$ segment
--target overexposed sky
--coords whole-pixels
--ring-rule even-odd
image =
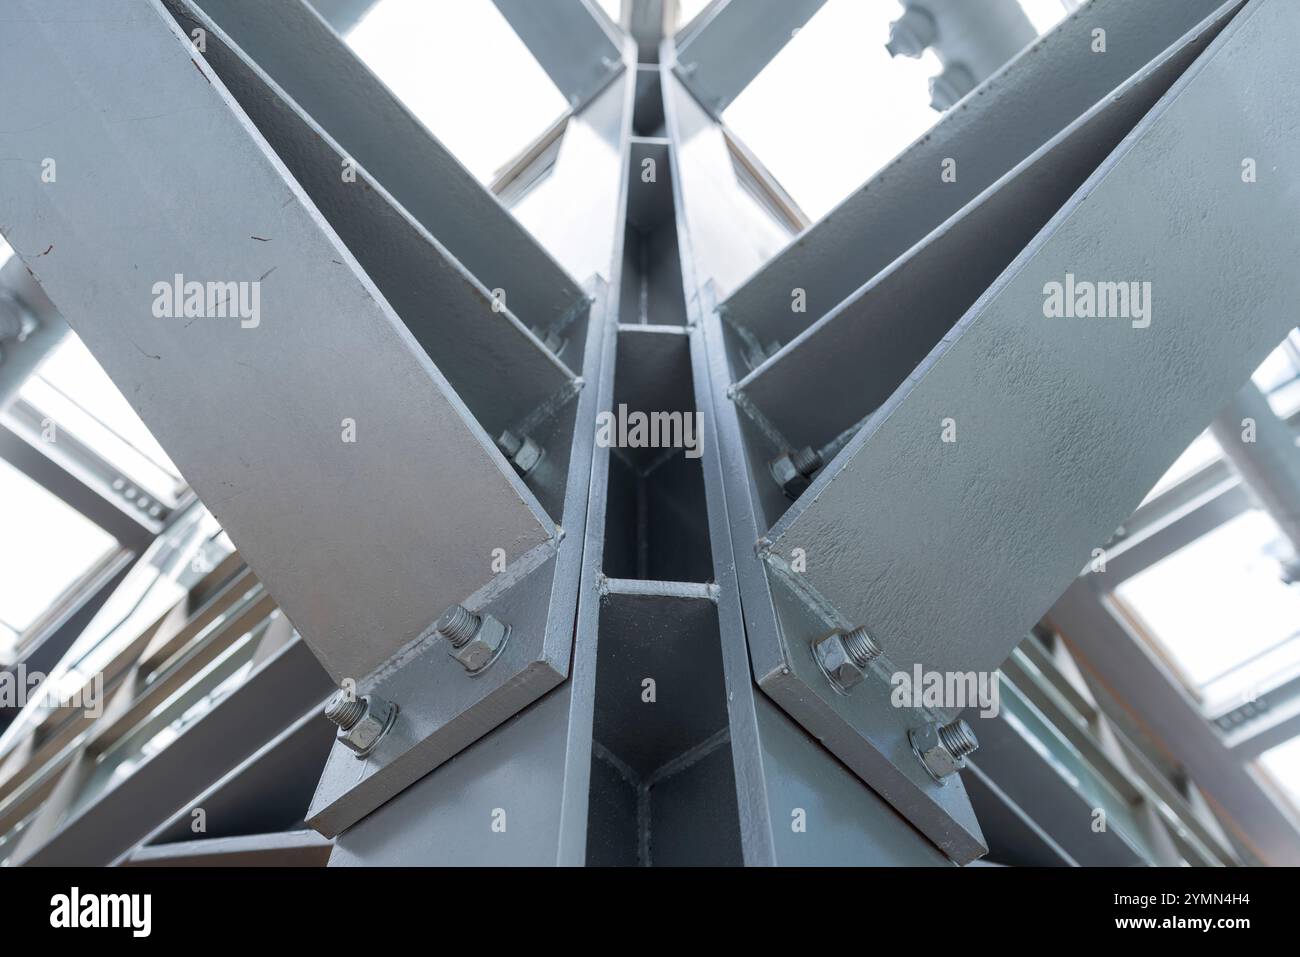
[[[380,0],[345,38],[350,46],[482,183],[490,181],[497,170],[517,155],[567,109],[566,100],[490,0],[413,0]]]

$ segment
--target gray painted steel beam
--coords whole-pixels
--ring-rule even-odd
[[[981,93],[946,114],[935,126],[739,287],[722,288],[724,318],[759,344],[788,341],[838,304],[1099,101],[1204,20],[1206,28],[1240,5],[1240,0],[1145,0],[1093,0],[1060,24],[983,84]],[[1104,28],[1113,39],[1105,55],[1091,52],[1092,30]],[[806,290],[807,313],[791,313],[791,297],[794,289]],[[947,157],[956,160],[957,182],[941,182],[942,164]]]
[[[732,360],[712,296],[720,276],[729,276],[763,254],[760,246],[724,242],[718,227],[741,219],[755,210],[742,190],[720,190],[733,166],[722,131],[668,70],[663,77],[669,131],[675,142],[690,146],[673,152],[675,181],[678,185],[678,225],[690,312],[704,339],[703,348],[691,348],[698,408],[717,455],[703,457],[724,641],[724,661],[731,690],[731,729],[748,863],[805,863],[911,859],[916,863],[971,860],[985,852],[976,820],[959,781],[941,788],[911,755],[906,714],[883,700],[856,724],[821,706],[796,677],[787,686],[790,696],[769,683],[761,688],[796,719],[792,720],[755,690],[750,654],[756,645],[781,641],[774,596],[752,544],[767,527],[755,499],[761,488],[779,491],[765,474],[752,477],[748,471],[738,409],[726,396]],[[809,842],[791,834],[789,815],[809,793],[809,780],[829,782],[823,797],[834,824],[823,842]],[[856,827],[851,823],[858,812],[875,821],[908,821],[934,843],[909,845],[888,826]],[[806,616],[807,606],[795,601],[792,613]],[[801,701],[818,708],[816,715],[801,711]],[[748,635],[748,649],[730,637]]]
[[[57,430],[55,443],[43,440],[43,417],[38,409],[18,398],[0,418],[0,454],[8,463],[114,537],[124,547],[140,552],[163,527],[162,516],[154,519],[128,501],[124,494],[130,480],[67,430]]]
[[[496,6],[574,109],[579,109],[601,92],[624,68],[621,51],[614,35],[615,28],[592,0],[550,0],[542,4],[534,0],[493,0]]]
[[[856,437],[770,533],[769,564],[820,606],[875,634],[893,668],[991,672],[1073,578],[1093,547],[1106,539],[1220,406],[1291,327],[1300,278],[1290,265],[1300,254],[1292,223],[1300,210],[1294,175],[1280,159],[1300,148],[1300,108],[1279,92],[1300,82],[1300,68],[1279,41],[1300,25],[1300,9],[1268,0],[1250,3]],[[1148,318],[1044,318],[1047,283],[1064,281],[1068,272],[1084,281],[1149,281]],[[789,650],[753,649],[759,674],[779,674],[788,664]],[[807,574],[780,572],[781,558],[798,546],[807,550]],[[1257,156],[1268,173],[1257,183],[1242,183],[1242,155]],[[942,441],[945,419],[955,422],[956,441]]]
[[[1292,427],[1274,413],[1267,398],[1252,381],[1248,381],[1221,411],[1209,428],[1235,472],[1277,525],[1291,551],[1290,562],[1300,576],[1300,453]],[[1249,423],[1250,438],[1244,436]]]
[[[52,456],[47,443],[33,440],[30,431],[12,419],[0,422],[0,457],[67,505],[73,507],[129,549],[141,550],[161,528],[130,506],[99,476],[91,475],[81,468],[70,468],[69,444],[76,440],[66,434],[60,438],[61,454]]]
[[[508,429],[528,433],[574,396],[581,384],[513,313],[480,283],[363,168],[357,167],[354,180],[340,175],[347,158],[342,149],[202,13],[186,0],[165,0],[187,35],[199,26],[208,32],[204,57],[349,249],[490,436],[495,437]]]
[[[1211,28],[1186,37],[1062,131],[850,297],[820,319],[736,385],[737,398],[775,443],[774,454],[808,445],[822,451],[876,410],[902,382],[1184,71],[1217,32]]]
[[[345,34],[359,23],[370,10],[377,4],[380,0],[307,0],[310,4],[323,19],[339,34]]]
[[[192,840],[157,846],[144,846],[135,850],[120,865],[130,867],[316,867],[326,866],[333,844],[314,831],[299,831]]]
[[[19,256],[10,256],[0,269],[0,296],[8,299],[19,311],[28,314],[37,324],[22,340],[0,338],[0,410],[4,409],[13,396],[42,361],[62,340],[69,328],[27,270]]]
[[[971,760],[1078,864],[1089,866],[1135,866],[1156,864],[1144,835],[1138,804],[1130,805],[1019,692],[1010,681],[1000,682],[1001,710],[997,717],[979,720],[975,726],[981,746]],[[1097,808],[1105,813],[1105,830],[1095,830]]]
[[[1242,756],[1232,751],[1183,686],[1155,656],[1133,629],[1119,618],[1113,605],[1098,592],[1098,583],[1090,576],[1077,579],[1050,610],[1050,621],[1064,639],[1085,673],[1125,704],[1143,728],[1156,739],[1167,752],[1185,767],[1190,778],[1211,798],[1233,832],[1257,857],[1271,864],[1293,866],[1300,864],[1300,822],[1263,789],[1242,762]]]
[[[139,853],[153,849],[162,852],[165,847],[196,840],[194,809],[203,810],[203,829],[200,836],[203,840],[236,839],[249,835],[276,833],[299,826],[307,809],[313,785],[333,744],[336,729],[321,713],[322,700],[317,702],[301,717],[221,777],[166,818],[141,841],[141,846],[123,858],[134,859]],[[320,838],[327,850],[324,857],[328,858],[329,841]]]
[[[728,268],[762,251],[749,245],[730,249],[725,260],[718,258],[718,226],[733,223],[753,207],[727,205],[749,201],[740,190],[720,192],[718,186],[733,169],[723,134],[667,67],[662,75],[668,131],[677,148],[671,150],[676,218],[690,325],[690,353],[696,400],[706,452],[702,460],[716,585],[731,746],[746,865],[879,864],[940,865],[952,858],[969,860],[984,851],[973,814],[958,784],[944,790],[939,802],[924,796],[907,801],[861,783],[862,770],[836,761],[834,744],[821,734],[815,738],[758,692],[745,639],[747,630],[775,625],[774,620],[749,615],[749,600],[762,601],[751,589],[763,579],[749,542],[759,535],[744,510],[749,501],[733,482],[746,479],[735,456],[741,450],[735,408],[721,392],[729,378],[721,325],[710,299],[715,267]],[[902,731],[892,708],[880,723],[886,735]],[[917,764],[906,787],[924,788],[924,773]],[[800,813],[809,817],[806,831],[798,831],[792,826]],[[914,824],[936,843],[917,840]],[[741,594],[748,604],[742,616]]]
[[[676,74],[704,107],[717,117],[785,46],[794,34],[819,11],[826,0],[726,0],[705,10],[678,44]]]
[[[977,765],[971,762],[963,775],[963,782],[987,837],[990,848],[990,861],[1001,865],[1042,867],[1053,866],[1078,866],[1073,858]]]
[[[680,14],[680,0],[622,0],[620,7],[620,25],[637,43],[638,62],[645,64],[657,64],[660,44],[664,38],[672,33]]]
[[[425,759],[442,763],[380,807],[343,803],[325,813],[351,825],[338,835],[330,866],[456,863],[530,865],[582,865],[585,861],[596,657],[595,615],[599,600],[600,557],[605,531],[603,506],[610,449],[600,445],[588,450],[590,470],[570,469],[570,483],[581,477],[570,496],[577,519],[564,521],[566,535],[560,547],[581,559],[562,584],[576,605],[576,618],[549,613],[551,659],[536,655],[527,677],[551,690],[506,721],[484,715],[481,708],[468,715],[477,739],[457,752],[439,752],[437,742],[424,748]],[[579,209],[592,228],[579,237],[561,231],[553,237],[568,262],[583,262],[612,277],[609,284],[598,281],[583,371],[591,383],[579,400],[590,405],[581,418],[593,423],[596,408],[608,409],[612,398],[619,252],[626,198],[626,153],[635,83],[628,71],[571,120],[575,135],[566,137],[551,177],[568,210]],[[313,807],[326,809],[339,783],[370,772],[351,757],[327,767]],[[457,706],[416,674],[414,681],[423,707],[447,709]],[[506,831],[492,832],[492,811],[499,807],[506,812]],[[510,662],[500,662],[473,683],[500,681],[492,672]],[[498,697],[516,692],[501,684]],[[580,430],[591,444],[594,428]]]
[[[292,723],[309,707],[319,703],[330,690],[329,681],[305,645],[296,639],[254,671],[245,683],[190,727],[186,732],[88,805],[23,860],[23,864],[84,866],[108,864],[148,834],[155,825],[281,729]],[[65,785],[78,783],[75,778],[67,778]]]
[[[79,17],[80,3],[24,2],[26,17],[12,21],[13,52],[0,67],[0,78],[16,87],[36,70],[49,78],[30,97],[8,97],[0,111],[0,148],[23,161],[3,164],[7,235],[61,311],[144,419],[334,677],[361,678],[428,629],[442,610],[490,580],[489,549],[502,546],[513,557],[552,540],[553,525],[317,210],[158,2],[105,1],[94,23]],[[179,274],[191,281],[260,283],[257,326],[236,319],[156,318],[157,287]],[[36,173],[44,155],[64,158],[57,190],[41,186]],[[356,443],[341,441],[345,418],[356,423]]]
[[[303,0],[197,0],[201,9],[361,166],[375,179],[488,289],[505,289],[507,305],[527,325],[548,328],[565,321],[584,306],[581,288],[337,36]]]

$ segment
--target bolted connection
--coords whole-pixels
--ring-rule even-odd
[[[890,38],[885,47],[892,57],[902,56],[910,58],[919,58],[928,46],[933,45],[937,38],[937,27],[933,17],[925,10],[918,7],[909,7],[901,17],[890,24]]]
[[[456,648],[460,648],[475,636],[481,625],[481,618],[461,605],[456,603],[444,613],[435,626],[438,633]]]
[[[457,660],[471,673],[480,672],[493,662],[500,653],[510,633],[510,629],[490,615],[478,615],[458,604],[448,609],[439,619],[435,626],[435,631],[453,647],[450,655]]]
[[[813,647],[814,655],[823,671],[836,689],[842,693],[847,693],[864,679],[867,667],[882,654],[882,649],[863,627],[859,627],[846,632],[836,631],[817,642]]]
[[[498,446],[520,475],[525,477],[542,461],[544,450],[535,441],[527,437],[521,437],[508,430],[503,432],[497,440]]]
[[[357,698],[348,692],[340,690],[333,695],[326,705],[324,713],[325,717],[341,729],[345,731],[351,729],[364,714],[366,707],[364,699]]]
[[[772,475],[790,500],[796,499],[809,486],[812,474],[822,467],[823,461],[820,454],[809,446],[799,450],[786,453],[771,462],[769,466]]]
[[[945,779],[967,766],[964,759],[978,748],[978,742],[972,729],[964,720],[958,719],[945,725],[932,722],[923,727],[909,732],[909,739],[914,752],[931,776],[939,783],[945,783]]]
[[[930,80],[931,105],[933,109],[941,112],[950,108],[977,86],[975,78],[967,67],[960,63],[952,63]]]
[[[325,717],[340,728],[336,739],[360,758],[367,756],[392,727],[398,712],[398,706],[375,695],[357,697],[350,692],[341,690],[335,693],[326,704],[324,711]]]

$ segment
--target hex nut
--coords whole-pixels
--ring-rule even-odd
[[[842,693],[847,693],[864,679],[866,672],[853,661],[845,644],[843,633],[834,632],[814,645],[814,654],[823,671],[836,689]]]
[[[772,475],[787,497],[793,500],[798,498],[811,484],[809,478],[798,471],[790,455],[785,454],[770,462],[769,467]]]
[[[521,476],[527,476],[540,462],[544,455],[544,450],[531,438],[518,436],[508,430],[501,434],[497,441],[498,446],[506,456]]]
[[[483,615],[479,626],[473,637],[458,648],[453,647],[449,654],[463,665],[471,673],[480,672],[494,661],[504,646],[511,629],[490,615]]]
[[[539,464],[543,456],[543,451],[539,445],[530,438],[525,438],[519,450],[513,457],[512,462],[522,475],[527,475]]]
[[[340,742],[355,753],[358,758],[363,758],[370,753],[392,726],[398,713],[398,706],[374,695],[361,698],[365,705],[365,711],[351,727],[346,729],[340,728],[337,737]]]
[[[946,779],[966,767],[965,756],[977,749],[978,745],[973,732],[965,721],[959,719],[944,727],[933,723],[909,731],[909,740],[915,753],[932,777],[941,784],[946,783]]]

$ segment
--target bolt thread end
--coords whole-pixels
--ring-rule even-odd
[[[481,625],[481,618],[458,603],[446,611],[436,625],[436,631],[456,648],[460,648],[472,639]]]
[[[344,731],[349,730],[359,721],[366,711],[366,704],[364,700],[344,691],[337,691],[326,704],[324,712],[325,717]]]
[[[808,476],[822,466],[821,455],[810,447],[806,447],[800,450],[791,453],[791,461],[797,471],[804,476]]]
[[[960,718],[948,724],[940,726],[937,732],[941,742],[955,758],[962,758],[976,751],[979,745],[973,731],[967,723]]]
[[[864,669],[874,660],[882,654],[882,649],[868,633],[865,628],[860,627],[843,634],[842,639],[844,647],[853,663],[858,667]]]

